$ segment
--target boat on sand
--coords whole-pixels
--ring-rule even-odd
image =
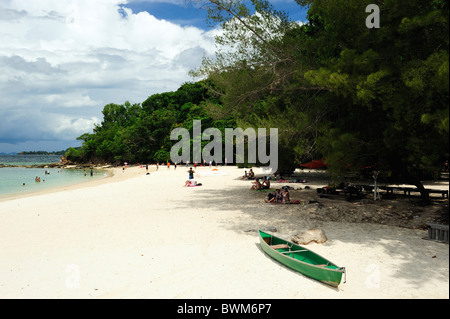
[[[307,276],[320,281],[326,284],[336,287],[341,283],[342,278],[345,273],[345,267],[340,267],[330,261],[310,250],[302,246],[293,243],[270,234],[263,231],[259,230],[261,248],[271,257],[288,267]]]

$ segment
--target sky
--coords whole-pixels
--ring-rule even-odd
[[[82,145],[76,138],[85,133],[91,133],[94,125],[101,123],[103,106],[110,103],[122,104],[126,101],[141,103],[152,94],[174,91],[187,81],[194,81],[187,72],[200,66],[202,58],[215,56],[214,35],[220,32],[220,27],[207,27],[206,22],[206,12],[182,0],[0,0],[0,153],[11,153],[25,151],[58,151]],[[294,20],[304,22],[306,14],[293,0],[272,0],[273,5],[278,9],[287,11]]]

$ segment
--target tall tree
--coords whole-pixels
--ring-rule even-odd
[[[308,67],[300,57],[301,53],[295,39],[301,26],[290,19],[285,12],[275,10],[268,0],[254,0],[250,2],[251,8],[247,6],[245,1],[213,0],[215,1],[201,1],[208,10],[210,21],[222,24],[223,32],[216,37],[218,48],[215,59],[204,59],[200,68],[195,71],[192,75],[210,79],[215,86],[209,89],[220,97],[221,106],[211,108],[211,113],[220,116],[226,114],[236,118],[240,127],[278,127],[280,135],[279,152],[279,166],[282,171],[289,173],[302,161],[313,156],[315,139],[322,127],[321,121],[322,113],[315,99],[320,92],[327,88],[306,84],[300,71]]]
[[[277,125],[284,130],[281,143],[287,146],[287,151],[279,155],[302,160],[306,154],[326,157],[331,171],[340,176],[369,165],[376,165],[389,180],[412,183],[422,190],[423,198],[428,198],[420,180],[436,173],[443,161],[448,158],[448,2],[443,0],[422,1],[416,0],[334,0],[296,0],[299,5],[308,8],[308,23],[301,25],[293,23],[287,16],[276,11],[265,0],[251,0],[251,8],[242,1],[210,0],[208,8],[212,21],[222,22],[223,34],[216,39],[220,47],[216,60],[205,60],[199,74],[213,79],[226,111],[238,116],[240,122],[249,125]],[[380,10],[380,28],[367,28],[368,4],[376,4]]]
[[[381,14],[381,26],[378,30],[365,28],[364,8],[370,1],[316,1],[298,1],[311,4],[309,15],[321,17],[323,31],[319,32],[320,37],[331,39],[338,49],[321,63],[320,67],[307,72],[305,76],[312,84],[325,86],[342,101],[347,103],[334,109],[333,116],[337,120],[328,134],[322,137],[319,147],[332,163],[332,168],[340,168],[358,165],[377,164],[391,181],[400,181],[415,184],[422,192],[422,196],[426,201],[428,197],[422,186],[422,179],[435,176],[448,156],[448,59],[448,3],[444,1],[377,1]],[[352,20],[345,16],[344,12],[351,13]]]

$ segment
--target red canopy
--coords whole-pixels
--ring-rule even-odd
[[[327,167],[327,165],[322,159],[320,160],[314,160],[310,162],[306,163],[300,164],[300,166],[312,169],[316,169],[324,167]]]

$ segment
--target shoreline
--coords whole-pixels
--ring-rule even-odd
[[[0,202],[5,201],[22,198],[25,198],[31,196],[36,196],[42,194],[46,194],[56,192],[69,190],[73,188],[82,187],[88,187],[90,183],[95,183],[99,181],[113,177],[114,171],[106,169],[101,170],[106,172],[107,176],[99,178],[93,180],[83,181],[82,180],[65,185],[57,185],[47,188],[43,190],[27,190],[23,192],[0,195]],[[22,166],[10,166],[13,167],[24,167]],[[28,168],[27,166],[23,168]],[[30,168],[35,168],[34,166]],[[63,167],[62,169],[67,169]],[[67,168],[70,169],[72,168]]]
[[[104,166],[94,167],[94,170],[97,170],[106,172],[107,176],[101,178],[97,178],[93,180],[81,181],[61,186],[53,186],[48,188],[44,190],[36,190],[19,193],[0,195],[0,202],[17,199],[24,198],[57,192],[69,191],[75,189],[100,185],[104,183],[114,182],[137,176],[142,172],[135,171],[136,168],[145,169],[137,165],[128,166],[127,170],[132,170],[126,174],[120,175],[123,173],[121,167]],[[83,168],[76,168],[69,166],[71,167],[60,167],[63,169],[85,169]],[[149,166],[149,172],[156,169]],[[21,166],[13,166],[16,167],[23,167]]]
[[[448,245],[421,239],[426,235],[426,231],[378,224],[316,220],[310,210],[314,205],[266,205],[262,203],[265,193],[249,191],[250,181],[239,180],[245,170],[230,166],[218,168],[223,175],[217,174],[207,167],[197,167],[195,177],[203,187],[182,187],[187,178],[187,167],[178,166],[177,170],[150,166],[148,176],[145,169],[135,165],[124,172],[117,167],[112,177],[68,187],[66,191],[51,192],[0,202],[0,283],[0,298],[212,298],[255,299],[280,298],[284,299],[311,298],[319,299],[436,298],[449,298],[449,258]],[[309,244],[308,248],[347,269],[347,282],[335,289],[290,270],[270,258],[260,249],[256,229],[263,229],[275,226],[277,236],[288,239],[306,229],[319,228],[324,230],[328,239],[324,244]],[[306,200],[308,195],[300,191],[294,193],[296,198]],[[310,185],[321,185],[322,181],[311,181]]]
[[[50,167],[49,164],[15,165],[0,164],[0,168],[18,167],[23,168],[56,168],[80,170],[90,168],[107,172],[106,177],[93,180],[76,182],[75,183],[62,186],[56,186],[43,190],[28,191],[23,193],[19,193],[0,195],[0,202],[5,201],[55,192],[66,191],[83,187],[95,186],[107,182],[117,181],[137,176],[144,173],[135,171],[137,169],[145,169],[145,165],[137,164],[130,165],[125,169],[128,173],[131,168],[131,174],[122,175],[124,172],[121,166],[113,166],[108,164],[102,165],[83,165],[73,164],[64,165],[52,163]],[[313,174],[314,178],[313,184],[307,183],[314,187],[322,187],[327,185],[331,180],[326,171],[310,169],[296,169],[293,174],[299,177],[303,174]],[[424,187],[439,190],[448,190],[449,181],[440,179],[435,181],[423,181]],[[414,185],[408,184],[387,184],[385,183],[378,186],[409,187],[415,187]],[[148,172],[156,172],[157,169],[155,164],[150,164]],[[260,173],[255,176],[260,179],[265,174],[263,170],[260,170]],[[208,166],[199,166],[198,169],[208,169]],[[159,165],[162,170],[166,169],[165,165]],[[243,171],[248,170],[247,168],[236,168]],[[184,169],[184,165],[178,165],[179,167]],[[256,172],[259,168],[252,167]],[[222,166],[218,168],[225,168],[228,166]],[[276,183],[276,180],[271,181]],[[115,177],[115,179],[109,179]]]

